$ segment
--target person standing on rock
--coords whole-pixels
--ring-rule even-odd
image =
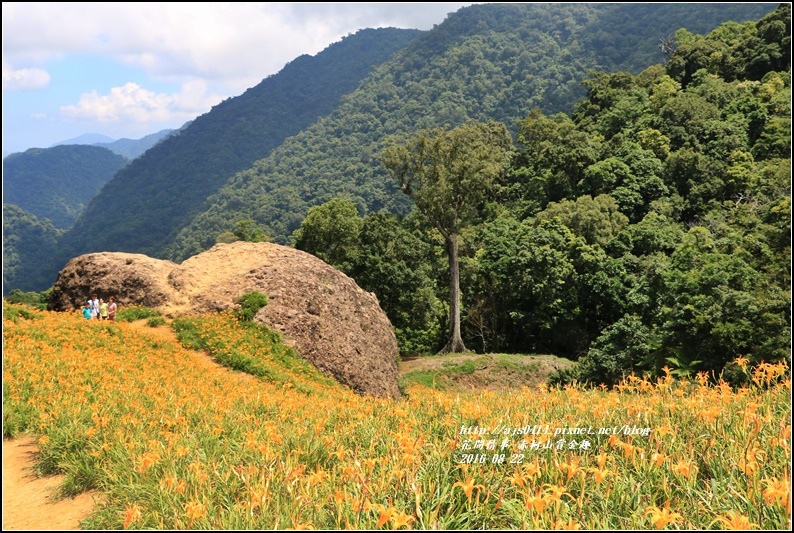
[[[90,309],[92,319],[98,319],[99,311],[99,301],[95,293],[89,301],[88,300],[88,305]]]
[[[116,319],[117,305],[113,296],[109,296],[109,302],[107,305],[107,319],[111,321],[115,321]]]
[[[99,302],[99,316],[100,320],[108,320],[109,314],[108,308],[108,304],[102,299],[100,299]]]

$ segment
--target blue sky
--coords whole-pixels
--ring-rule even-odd
[[[428,29],[444,21],[447,15],[470,3],[34,3],[3,2],[2,6],[3,76],[3,155],[36,147],[45,147],[88,133],[98,133],[113,138],[138,138],[168,128],[177,128],[227,98],[237,96],[303,53],[313,55],[361,28],[390,27]]]

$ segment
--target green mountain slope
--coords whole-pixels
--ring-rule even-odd
[[[11,154],[3,160],[3,201],[7,204],[14,204],[40,218],[49,218],[56,228],[70,228],[89,202],[99,191],[129,160],[105,148],[81,145],[61,145],[45,149],[33,148],[21,153]]]
[[[460,238],[460,272],[463,314],[461,327],[466,346],[483,352],[546,353],[581,359],[578,366],[554,377],[557,383],[570,381],[615,384],[629,373],[654,379],[668,372],[740,384],[749,382],[746,363],[790,361],[791,273],[791,4],[783,4],[757,22],[725,23],[704,36],[679,31],[668,63],[650,66],[638,74],[596,72],[585,81],[588,92],[571,114],[534,111],[518,125],[517,155],[506,178],[487,195],[470,201],[469,207],[482,207],[480,219]],[[401,350],[407,354],[436,351],[447,343],[448,268],[439,236],[416,210],[404,218],[380,212],[358,217],[354,203],[338,198],[311,209],[295,236],[296,246],[329,262],[376,296],[393,323]]]
[[[440,125],[454,126],[470,118],[505,122],[511,129],[536,106],[547,112],[570,111],[575,101],[585,95],[581,83],[590,69],[635,70],[662,60],[659,41],[684,26],[697,25],[696,31],[708,30],[731,18],[746,19],[771,11],[775,5],[645,4],[489,4],[467,7],[448,17],[446,21],[418,39],[374,73],[332,113],[294,137],[251,168],[233,177],[209,202],[209,207],[178,233],[176,240],[163,249],[165,256],[179,261],[212,245],[220,232],[232,230],[235,220],[252,219],[283,243],[304,218],[308,208],[344,194],[354,201],[362,213],[383,209],[405,213],[409,200],[384,178],[382,167],[374,158],[385,136]]]
[[[3,297],[15,288],[25,291],[40,291],[52,285],[52,281],[41,273],[31,273],[30,265],[47,263],[53,251],[57,246],[57,241],[64,231],[57,228],[47,219],[41,219],[15,205],[9,204],[3,204]]]

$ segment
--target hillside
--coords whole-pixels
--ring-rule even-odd
[[[49,277],[42,275],[41,271],[31,272],[31,265],[47,264],[51,259],[52,253],[57,247],[59,238],[63,234],[63,230],[57,228],[47,219],[41,219],[13,204],[3,204],[3,297],[13,289],[19,289],[23,291],[39,291],[52,285],[52,281]]]
[[[305,55],[293,60],[277,74],[267,78],[238,97],[227,99],[196,119],[180,132],[167,138],[134,161],[110,183],[89,205],[86,214],[65,237],[61,260],[92,250],[118,250],[148,253],[159,250],[169,234],[181,227],[200,210],[202,202],[224,184],[229,177],[267,155],[288,137],[297,133],[334,109],[343,95],[353,90],[369,72],[418,35],[419,31],[390,29],[362,30],[335,43],[313,57]],[[113,221],[100,220],[95,214],[109,208],[117,215]]]
[[[264,346],[249,328],[219,316],[196,321],[193,338],[205,347],[181,346],[172,338],[126,324],[83,320],[75,314],[39,312],[3,305],[4,440],[29,434],[37,440],[36,473],[65,475],[60,487],[68,497],[97,489],[102,499],[80,526],[86,530],[277,530],[302,529],[363,531],[407,527],[419,530],[649,530],[668,524],[684,530],[705,530],[718,525],[746,530],[750,522],[762,530],[791,530],[789,502],[791,391],[787,365],[766,365],[746,369],[755,380],[743,390],[666,378],[657,382],[640,379],[625,382],[619,391],[586,390],[580,387],[522,389],[499,392],[440,391],[413,384],[402,401],[357,396],[330,382],[293,358],[277,358],[275,342]],[[270,372],[259,377],[235,370],[224,371],[196,349],[208,349],[215,360],[249,358]],[[22,496],[22,492],[4,491],[4,520],[14,507],[5,508],[6,496]]]
[[[588,92],[570,115],[534,110],[518,124],[517,156],[503,178],[470,202],[479,214],[461,234],[459,246],[463,336],[466,346],[483,352],[544,353],[582,360],[582,381],[615,383],[627,372],[661,374],[665,364],[682,374],[731,372],[733,383],[741,383],[742,373],[725,365],[741,353],[752,361],[774,361],[790,359],[791,151],[790,5],[783,5],[757,22],[727,23],[704,36],[681,31],[676,36],[677,48],[667,63],[650,66],[640,73],[594,73],[585,83]],[[416,211],[403,218],[379,212],[360,215],[355,201],[338,198],[311,208],[294,237],[296,246],[328,261],[376,295],[395,326],[402,353],[429,353],[444,346],[448,329],[449,283],[445,249],[437,231]],[[439,135],[434,131],[415,134],[412,139]]]
[[[21,153],[11,154],[3,160],[3,204],[13,204],[41,219],[48,218],[56,228],[66,229],[70,228],[89,202],[118,171],[128,163],[127,159],[105,148],[85,145],[61,145],[46,149],[33,148]]]

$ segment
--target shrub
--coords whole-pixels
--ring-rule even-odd
[[[156,316],[148,319],[146,323],[148,327],[156,327],[167,324],[164,318],[160,316]]]
[[[547,385],[551,387],[563,387],[577,381],[582,382],[582,371],[578,363],[573,364],[575,365],[556,370],[547,377]]]
[[[23,292],[18,289],[11,290],[5,299],[10,303],[15,304],[22,304],[42,310],[46,310],[51,288],[40,293],[32,291],[30,292]]]
[[[650,356],[654,349],[654,342],[650,330],[642,323],[640,318],[634,315],[627,315],[608,327],[592,344],[589,351],[579,362],[579,379],[595,385],[602,383],[612,386],[618,383],[627,375],[637,371]]]
[[[131,322],[142,319],[146,319],[160,316],[161,313],[153,309],[141,306],[133,306],[121,308],[117,311],[116,320],[123,322]]]
[[[269,302],[267,295],[256,291],[251,291],[239,297],[236,301],[240,306],[240,308],[236,313],[237,318],[242,321],[252,321],[257,312]]]

